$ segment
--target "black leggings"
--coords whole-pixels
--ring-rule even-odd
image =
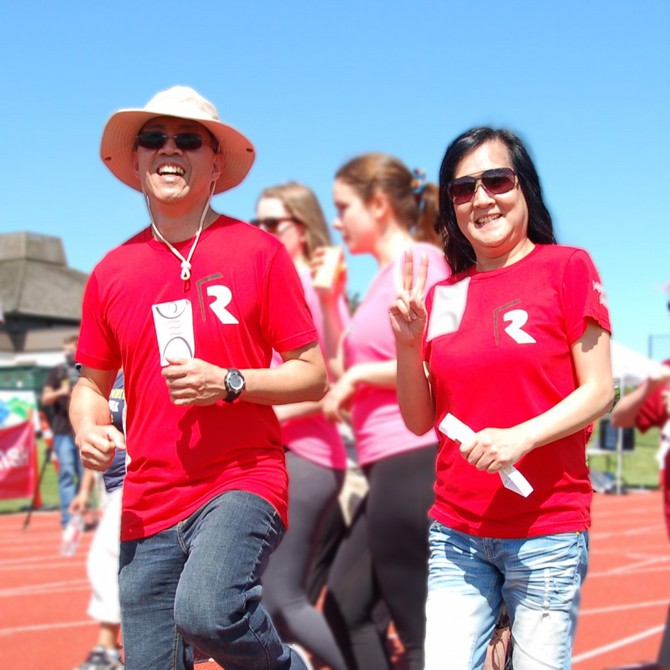
[[[262,579],[264,589],[263,602],[284,641],[299,643],[333,670],[345,670],[345,663],[334,638],[322,613],[314,607],[308,596],[308,583],[311,566],[319,550],[319,544],[324,536],[324,523],[331,518],[331,508],[337,505],[337,497],[343,483],[345,472],[318,466],[288,451],[286,458],[290,482],[289,499],[289,529],[270,559]]]
[[[391,667],[384,628],[379,626],[380,602],[385,605],[405,649],[410,670],[422,670],[428,566],[428,510],[433,500],[433,492],[436,446],[432,445],[384,459],[365,468],[370,489],[358,511],[330,571],[324,610],[350,670],[387,670]]]

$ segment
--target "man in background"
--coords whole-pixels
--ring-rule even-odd
[[[70,518],[69,506],[79,489],[83,471],[78,449],[75,443],[73,429],[68,415],[72,390],[78,378],[78,372],[75,363],[75,354],[79,336],[73,335],[65,338],[63,344],[65,361],[51,370],[44,385],[41,396],[41,404],[46,407],[54,437],[54,451],[58,464],[58,486],[62,528],[66,526]]]
[[[660,471],[660,484],[663,494],[664,513],[667,531],[670,536],[670,358],[656,372],[631,392],[621,397],[611,414],[611,424],[616,428],[636,427],[643,433],[656,426],[660,431],[660,442],[657,455]],[[657,670],[663,670],[670,667],[670,610],[669,608],[664,634],[659,652]]]

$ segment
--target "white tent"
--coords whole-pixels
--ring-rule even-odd
[[[611,351],[612,371],[613,377],[619,379],[622,389],[627,386],[633,386],[640,383],[649,377],[651,373],[659,368],[661,364],[638,352],[612,340],[611,345]]]

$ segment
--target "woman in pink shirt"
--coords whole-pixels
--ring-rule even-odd
[[[325,418],[320,402],[305,402],[274,407],[281,424],[283,441],[288,450],[286,457],[289,476],[289,529],[270,561],[263,577],[263,601],[285,641],[298,643],[333,670],[345,670],[346,665],[322,613],[313,606],[307,595],[309,573],[325,533],[324,525],[333,517],[331,513],[344,480],[346,464],[345,450],[337,426]],[[293,182],[265,189],[257,202],[257,217],[251,223],[278,237],[293,260],[302,282],[307,304],[311,312],[325,359],[329,356],[320,301],[312,284],[310,261],[315,249],[331,244],[325,217],[314,193],[308,187]],[[337,303],[339,318],[346,323],[349,317],[344,299]]]
[[[341,333],[340,376],[323,401],[326,415],[338,422],[350,414],[359,460],[370,486],[332,566],[324,609],[350,667],[362,670],[385,670],[391,667],[387,651],[385,630],[379,630],[372,617],[378,603],[383,602],[404,647],[411,670],[423,669],[424,605],[426,595],[428,510],[431,502],[437,439],[433,429],[420,436],[412,434],[403,423],[396,397],[396,344],[388,319],[388,308],[401,286],[404,252],[409,249],[419,262],[424,255],[430,257],[430,285],[449,276],[449,268],[437,243],[434,225],[437,209],[437,186],[426,183],[422,173],[412,173],[400,160],[385,154],[366,154],[349,161],[338,170],[334,185],[334,202],[338,214],[333,226],[340,231],[351,254],[371,254],[378,262],[378,271],[346,330],[338,321],[335,299],[343,288],[342,281],[331,294],[321,293],[328,329]]]

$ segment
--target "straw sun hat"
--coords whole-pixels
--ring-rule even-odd
[[[254,147],[248,139],[234,128],[220,121],[215,106],[191,88],[182,86],[175,86],[157,94],[141,109],[121,109],[111,116],[104,128],[101,143],[101,156],[104,163],[116,177],[126,184],[137,190],[142,191],[140,179],[135,172],[132,155],[137,135],[144,124],[152,118],[167,116],[196,121],[206,127],[218,141],[220,150],[224,157],[224,166],[223,173],[217,181],[213,193],[219,193],[238,185],[247,174],[255,158]]]

